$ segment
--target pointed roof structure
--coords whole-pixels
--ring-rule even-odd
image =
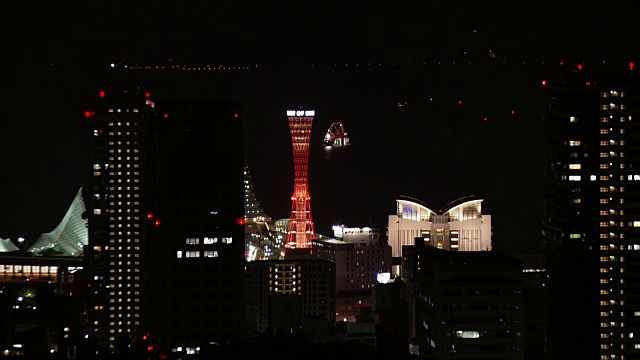
[[[8,238],[6,239],[0,238],[0,253],[6,252],[10,252],[19,251],[19,248]]]
[[[32,246],[26,251],[42,256],[63,256],[80,257],[83,253],[83,247],[88,244],[88,217],[86,213],[86,208],[82,194],[82,186],[77,193],[68,210],[62,220],[55,229],[50,232],[41,234]]]

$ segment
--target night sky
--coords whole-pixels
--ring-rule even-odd
[[[16,239],[19,235],[35,240],[38,234],[52,230],[62,218],[84,178],[85,168],[83,129],[77,115],[82,106],[80,95],[95,83],[99,71],[118,59],[158,62],[171,58],[186,63],[257,64],[279,68],[277,74],[290,80],[266,79],[241,95],[247,100],[260,98],[260,103],[246,104],[249,129],[258,132],[278,127],[267,121],[283,121],[284,107],[299,100],[283,98],[295,94],[294,79],[304,78],[300,74],[288,76],[287,71],[313,64],[318,66],[376,62],[404,64],[482,61],[490,49],[507,62],[609,61],[638,58],[637,40],[628,41],[635,32],[631,7],[617,3],[609,8],[578,2],[548,5],[539,2],[487,5],[442,4],[428,1],[386,1],[354,2],[328,1],[282,2],[275,6],[268,2],[220,1],[196,3],[177,2],[168,6],[136,2],[90,2],[73,6],[60,2],[22,1],[5,5],[1,17],[0,30],[3,35],[3,119],[0,123],[0,140],[4,146],[0,158],[0,237]],[[340,103],[306,98],[309,104],[323,105],[326,110],[314,132],[320,137],[326,130],[325,126],[343,112],[355,118],[356,114],[348,104],[368,107],[360,77],[347,75],[328,81],[344,98]],[[275,217],[286,216],[289,204],[277,200],[278,188],[290,193],[288,179],[273,185],[256,184],[263,207]],[[519,150],[517,159],[492,159],[497,163],[545,165],[539,157],[542,151],[536,142],[531,151]],[[390,81],[389,89],[403,89],[397,93],[411,99],[411,86],[401,87],[405,83],[424,85],[437,78],[432,74],[412,83],[412,74]],[[537,102],[507,97],[509,104],[486,98],[497,109],[507,109],[515,102],[535,120]],[[347,209],[362,213],[371,212],[370,217],[383,218],[394,210],[387,204],[358,209],[358,201],[352,201]],[[500,80],[502,87],[515,86],[508,94],[523,94],[530,90],[529,76],[522,85],[503,76]],[[271,104],[260,93],[272,93],[269,89],[257,88],[272,83],[280,97]],[[385,180],[390,193],[416,190]],[[530,180],[529,196],[539,196],[543,184]],[[525,228],[536,237],[538,219],[533,219]],[[495,183],[485,193],[497,196],[502,185]],[[416,168],[413,177],[428,176],[427,168]],[[528,199],[521,195],[514,206],[527,207]],[[538,215],[540,199],[533,199],[534,206],[532,218]],[[510,128],[493,129],[508,138]],[[454,93],[441,78],[439,88]],[[503,146],[523,146],[516,138]],[[317,198],[327,198],[332,192],[311,194]],[[257,165],[255,173],[264,177],[265,169]],[[259,139],[261,133],[249,133],[248,139]],[[425,192],[414,196],[430,202]],[[351,100],[347,89],[359,90]],[[367,131],[365,127],[354,123],[355,130]],[[465,88],[464,78],[453,83]],[[514,252],[528,251],[526,247],[514,248]],[[494,228],[501,223],[494,217]],[[328,208],[320,199],[318,206]],[[257,125],[257,116],[265,121]],[[506,175],[511,169],[499,169]]]

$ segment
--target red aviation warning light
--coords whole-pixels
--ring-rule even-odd
[[[152,213],[148,213],[147,216],[148,219],[153,219],[154,215]]]
[[[541,85],[544,86],[542,87],[547,86],[547,80],[543,79],[541,82]]]
[[[629,70],[634,70],[635,65],[634,62],[630,62],[629,65]]]
[[[244,217],[238,217],[236,220],[236,224],[240,226],[244,226],[245,225],[245,221]]]
[[[578,70],[582,70],[583,69],[583,65],[582,64],[578,64],[577,67]]]
[[[104,91],[100,91],[99,93],[99,97],[102,98],[104,98],[105,94],[105,93]]]
[[[160,220],[158,219],[156,219],[155,224],[156,227],[159,227],[160,225]]]

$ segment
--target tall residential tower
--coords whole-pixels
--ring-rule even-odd
[[[237,102],[230,100],[173,93],[170,97],[155,96],[135,88],[129,91],[115,90],[97,93],[86,114],[90,130],[90,157],[91,171],[88,189],[89,235],[88,267],[91,277],[89,319],[90,335],[97,345],[115,351],[124,344],[145,340],[161,353],[180,352],[194,353],[207,344],[232,340],[243,334],[244,314],[244,139]]]
[[[586,65],[563,66],[557,78],[544,80],[542,84],[549,97],[547,120],[549,130],[548,157],[547,207],[543,225],[543,235],[546,241],[546,265],[548,273],[549,306],[548,349],[552,359],[578,358],[583,359],[640,359],[640,278],[637,274],[640,262],[640,90],[637,73],[632,62],[619,68],[595,69]]]

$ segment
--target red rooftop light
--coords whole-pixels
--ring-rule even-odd
[[[151,96],[150,92],[146,92],[145,95],[146,98],[149,98]]]
[[[104,99],[105,93],[104,91],[100,91],[99,94],[99,95],[102,99],[103,97]]]
[[[582,64],[578,64],[577,67],[578,70],[582,70],[583,68]]]
[[[235,113],[234,116],[234,118],[239,118],[239,114],[237,113]]]
[[[148,219],[152,219],[154,216],[152,213],[148,213],[147,216]]]
[[[156,220],[155,222],[155,226],[158,227],[160,226],[160,220]]]
[[[237,225],[244,226],[245,224],[245,219],[242,217],[238,217],[236,221]]]
[[[629,65],[629,70],[634,70],[635,65],[634,62],[630,62]]]
[[[542,86],[547,86],[547,81],[543,79],[541,82]]]

